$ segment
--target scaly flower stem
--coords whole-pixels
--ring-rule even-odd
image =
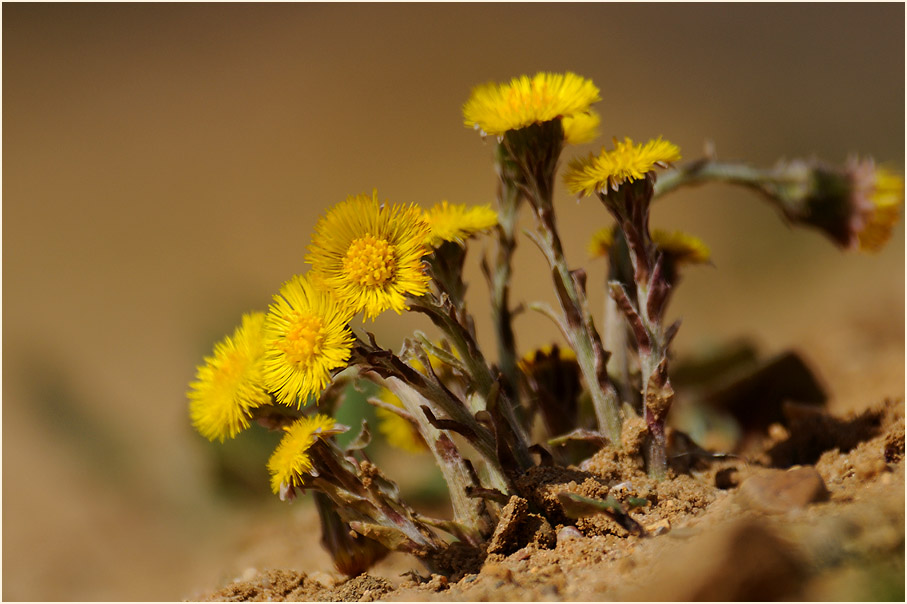
[[[318,438],[310,450],[313,464],[317,472],[309,484],[324,493],[333,500],[342,519],[363,535],[381,541],[389,548],[423,555],[443,548],[443,542],[438,539],[427,526],[423,525],[399,498],[396,486],[372,471],[363,467],[367,462],[360,464],[344,456],[334,443]]]
[[[650,476],[659,480],[665,479],[667,470],[667,460],[664,421],[667,411],[665,404],[669,405],[674,393],[666,373],[659,374],[666,371],[667,347],[668,339],[659,316],[651,317],[644,309],[649,308],[650,292],[647,283],[637,283],[638,310],[649,339],[649,346],[640,350],[640,361],[643,389],[642,394],[644,409],[644,416],[649,432],[648,453],[648,469]]]
[[[606,296],[604,306],[603,345],[610,354],[606,367],[608,374],[615,386],[619,390],[621,399],[631,404],[636,400],[636,396],[632,394],[627,343],[626,320],[620,312],[615,301],[610,296]],[[606,283],[610,279],[606,278]]]
[[[611,353],[607,363],[608,373],[616,387],[622,400],[635,408],[639,403],[639,391],[634,392],[630,376],[630,366],[628,333],[626,320],[613,297],[606,294],[604,305],[603,341],[605,348]],[[608,256],[608,265],[605,283],[605,291],[608,292],[608,283],[613,280],[630,287],[634,283],[632,265],[626,241],[621,231],[617,228]]]
[[[626,183],[618,189],[598,193],[599,197],[617,221],[626,240],[633,268],[632,278],[635,285],[635,301],[631,297],[621,280],[610,281],[611,295],[626,317],[636,339],[642,377],[642,398],[645,420],[648,427],[648,472],[653,478],[663,479],[667,472],[667,461],[664,425],[674,394],[667,373],[668,347],[677,329],[677,323],[666,330],[662,322],[671,286],[665,273],[664,258],[650,238],[648,223],[650,203],[653,195],[654,173],[650,171],[643,180]]]
[[[615,447],[620,447],[621,418],[617,393],[607,374],[606,365],[607,357],[587,307],[584,288],[584,274],[571,272],[565,258],[555,222],[553,194],[557,164],[565,141],[561,120],[553,120],[506,132],[499,147],[500,164],[507,169],[501,171],[503,180],[507,180],[532,205],[537,221],[537,232],[534,239],[547,258],[552,271],[555,287],[568,330],[568,339],[575,352],[585,380],[591,394],[600,429]]]
[[[435,404],[442,412],[468,432],[468,439],[470,443],[486,461],[489,467],[489,472],[495,476],[494,483],[511,485],[507,473],[501,465],[497,455],[495,438],[487,428],[479,423],[463,402],[435,379],[429,379],[407,365],[389,351],[383,350],[373,343],[369,345],[359,339],[353,349],[351,363],[365,370],[373,371],[383,378],[395,377],[408,384],[422,396]]]
[[[454,522],[461,526],[467,539],[474,545],[478,545],[483,536],[488,537],[495,526],[488,514],[485,502],[481,499],[468,497],[467,491],[470,486],[482,486],[476,484],[463,458],[448,435],[432,426],[422,410],[423,405],[431,406],[431,403],[407,384],[397,378],[391,377],[383,382],[401,401],[408,414],[418,425],[419,431],[432,453],[449,489]],[[501,476],[495,483],[489,486],[506,492],[508,487]]]
[[[539,223],[537,240],[552,269],[559,301],[566,320],[564,324],[571,345],[577,357],[577,361],[590,392],[599,428],[615,447],[620,447],[621,419],[617,392],[607,375],[605,353],[588,311],[585,296],[568,267],[556,226],[553,212],[549,206],[535,212]]]
[[[495,381],[480,349],[470,333],[452,314],[450,309],[445,309],[442,303],[428,295],[420,298],[411,305],[411,309],[428,315],[436,326],[443,330],[452,345],[457,351],[472,379],[476,391],[485,402],[485,409],[489,403],[494,403],[504,419],[508,433],[506,440],[512,449],[519,471],[524,471],[534,464],[528,449],[528,439],[516,415],[512,401],[506,392],[499,389],[495,392]]]

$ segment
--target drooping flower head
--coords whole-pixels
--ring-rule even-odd
[[[215,345],[213,356],[204,358],[205,364],[198,367],[196,381],[191,383],[188,394],[190,417],[193,425],[200,434],[211,441],[218,440],[222,442],[228,437],[233,438],[239,432],[248,427],[252,409],[269,404],[271,399],[263,384],[262,365],[265,350],[264,339],[264,313],[255,312],[243,315],[241,324],[234,332]]]
[[[488,205],[474,206],[470,207],[462,204],[450,204],[445,200],[425,212],[424,217],[429,226],[428,245],[433,248],[440,246],[443,242],[453,242],[463,246],[466,239],[478,233],[491,229],[496,225],[498,220],[497,213]]]
[[[658,137],[643,144],[634,145],[630,138],[625,138],[623,142],[614,139],[614,149],[610,151],[603,150],[597,157],[590,154],[589,158],[578,158],[572,161],[564,177],[570,193],[587,196],[597,193],[606,193],[609,189],[616,190],[621,184],[642,179],[656,167],[666,167],[671,163],[681,159],[680,151],[677,146]]]
[[[284,435],[268,462],[268,467],[272,491],[283,499],[287,498],[295,487],[303,487],[306,476],[313,473],[314,467],[308,451],[318,438],[324,438],[345,431],[345,427],[338,425],[334,419],[322,414],[303,417],[284,429]]]
[[[406,296],[418,296],[428,291],[429,279],[421,260],[428,250],[425,244],[430,230],[417,205],[380,204],[375,190],[372,195],[360,194],[336,205],[317,223],[306,260],[312,265],[313,277],[330,290],[337,299],[354,313],[364,311],[364,317],[373,319],[388,308],[400,314],[407,308]]]
[[[899,175],[883,167],[877,167],[872,160],[859,161],[851,160],[849,167],[854,182],[851,197],[855,211],[852,221],[852,227],[856,235],[856,243],[860,249],[873,252],[879,251],[890,238],[893,228],[899,217],[904,201],[904,179]]]
[[[485,135],[502,136],[505,132],[561,118],[571,118],[587,112],[591,104],[600,100],[599,89],[589,80],[569,72],[561,74],[541,72],[532,77],[521,76],[506,84],[489,83],[475,87],[463,108],[464,124],[481,131]],[[589,120],[594,119],[589,117],[578,130],[588,132]]]
[[[872,158],[850,157],[844,166],[833,165],[817,159],[797,159],[779,163],[756,184],[772,201],[776,202],[786,218],[793,223],[817,228],[842,248],[874,252],[880,250],[889,239],[904,202],[904,181],[902,177],[886,168],[877,166]]]
[[[348,326],[353,313],[325,291],[316,287],[307,276],[296,275],[283,285],[271,306],[265,322],[265,339],[267,346],[264,361],[264,381],[279,403],[299,407],[311,397],[320,393],[330,381],[334,370],[344,367],[349,359],[354,338]]]

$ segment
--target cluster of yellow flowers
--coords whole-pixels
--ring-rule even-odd
[[[305,260],[311,267],[308,273],[293,276],[280,288],[267,312],[247,313],[234,333],[218,343],[200,367],[188,393],[190,420],[199,433],[211,441],[231,438],[250,425],[257,409],[276,404],[298,409],[319,395],[350,362],[357,339],[349,324],[361,312],[363,322],[391,309],[400,314],[432,291],[431,256],[448,243],[464,247],[468,238],[498,226],[498,213],[489,206],[464,206],[442,202],[425,212],[416,205],[381,202],[375,192],[351,196],[331,209],[317,222]],[[562,145],[588,142],[596,137],[601,118],[590,106],[602,99],[594,83],[573,73],[543,73],[475,87],[463,108],[464,125],[498,138],[523,176],[510,182],[537,212],[540,246],[549,245],[546,254],[563,294],[561,301],[565,316],[580,317],[586,315],[584,293],[571,290],[574,286],[551,216],[550,197],[553,177]],[[625,292],[621,308],[639,323],[639,347],[654,355],[650,369],[667,362],[667,350],[654,350],[648,338],[660,325],[673,266],[709,262],[710,251],[694,236],[648,229],[648,205],[656,194],[654,168],[667,168],[682,158],[679,147],[659,137],[640,144],[614,138],[612,148],[570,162],[562,177],[570,193],[600,198],[629,242],[637,281],[650,271],[665,283],[642,283],[636,293],[648,315],[636,312]],[[810,188],[815,170],[806,164],[793,164],[781,177],[739,165],[724,165],[704,160],[685,170],[674,170],[667,190],[710,179],[747,185],[767,193],[791,220],[825,228],[837,242],[858,242],[863,249],[878,249],[887,241],[903,203],[904,179],[869,162],[855,162],[846,174],[844,203],[830,204]],[[285,435],[268,463],[274,493],[303,486],[304,476],[314,471],[306,452],[317,441],[345,429],[327,415],[304,416],[285,428]],[[591,324],[573,322],[568,335],[588,389],[595,389],[603,359],[592,358],[600,344]],[[385,392],[381,431],[391,443],[415,451],[425,445],[412,423],[391,411],[402,404],[391,394]],[[617,231],[607,228],[595,234],[589,248],[593,256],[606,256],[614,251]],[[663,408],[656,419],[663,424],[673,391],[663,383]],[[597,406],[612,385],[603,382],[591,396]],[[610,428],[609,439],[619,441],[620,423]],[[532,154],[532,145],[545,146],[555,152]],[[501,211],[501,225],[512,224],[513,216]],[[595,411],[602,430],[608,412]],[[613,296],[620,296],[624,286],[611,284]],[[517,441],[520,428],[511,426]]]
[[[190,418],[197,431],[210,440],[230,438],[249,426],[255,408],[275,402],[298,408],[321,393],[336,372],[347,366],[355,339],[348,323],[358,313],[371,320],[390,308],[399,314],[407,309],[406,298],[426,293],[430,282],[422,261],[433,249],[448,241],[463,244],[468,237],[496,226],[497,216],[490,206],[465,206],[443,202],[424,212],[414,205],[380,203],[376,193],[352,196],[332,208],[317,224],[306,259],[312,268],[307,274],[294,276],[281,287],[267,313],[256,312],[245,315],[235,333],[216,345],[213,353],[199,368],[188,393]],[[290,426],[269,464],[275,494],[282,484],[293,486],[298,477],[310,469],[304,452],[317,437],[332,434],[334,422],[325,416],[303,417]]]

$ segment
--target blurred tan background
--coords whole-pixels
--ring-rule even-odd
[[[780,157],[814,155],[840,163],[851,153],[871,154],[900,171],[904,166],[904,5],[704,5],[355,5],[3,4],[3,600],[166,600],[186,598],[233,576],[235,551],[262,513],[292,525],[296,508],[272,500],[224,496],[213,471],[218,453],[190,429],[184,393],[198,363],[247,310],[264,309],[283,281],[306,268],[303,259],[313,224],[331,204],[374,187],[392,201],[485,203],[493,201],[492,146],[461,125],[460,107],[475,84],[546,70],[578,72],[602,88],[603,141],[566,151],[568,155],[596,150],[613,136],[668,137],[691,159],[712,139],[720,157],[769,165]],[[900,223],[889,246],[877,257],[842,253],[816,233],[787,228],[761,199],[729,187],[712,187],[676,194],[656,207],[653,226],[685,229],[711,244],[715,267],[689,270],[671,311],[685,320],[676,344],[681,353],[740,335],[753,337],[767,353],[798,346],[828,384],[835,405],[843,410],[904,393],[904,226]],[[585,242],[606,221],[603,209],[590,198],[578,204],[561,190],[558,201],[568,259],[588,266],[591,284],[602,282],[603,266],[586,262]],[[519,253],[514,298],[553,300],[538,252],[525,240]],[[477,245],[473,248],[468,276],[482,342],[493,351]],[[412,328],[431,329],[421,318],[386,316],[368,327],[395,349]],[[540,317],[521,315],[517,323],[519,345],[526,350],[558,336]],[[298,567],[300,552],[288,551],[276,557],[285,568]],[[856,326],[857,339],[830,336],[842,324]],[[317,548],[314,533],[301,537],[299,550]],[[854,387],[853,376],[873,377],[868,386]],[[604,302],[598,290],[590,294],[596,309]]]

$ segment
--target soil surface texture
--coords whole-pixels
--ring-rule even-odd
[[[448,600],[459,601],[666,600],[904,600],[905,452],[904,401],[883,400],[863,410],[835,416],[818,407],[784,406],[783,420],[772,424],[737,455],[712,456],[675,434],[670,478],[656,482],[643,473],[640,455],[603,449],[577,467],[538,466],[519,480],[520,494],[506,504],[493,537],[479,550],[451,548],[445,575],[420,571],[417,559],[395,553],[363,575],[350,579],[325,567],[290,570],[251,568],[229,585],[194,598],[211,601],[375,601]],[[316,547],[317,519],[311,511],[312,548]]]

